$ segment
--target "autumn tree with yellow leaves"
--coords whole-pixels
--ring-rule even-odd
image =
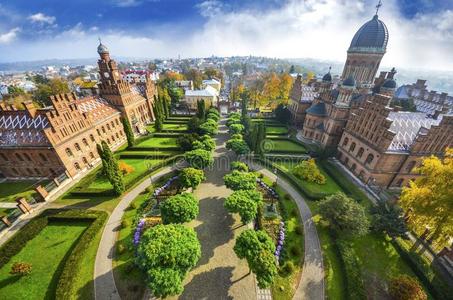
[[[432,241],[433,245],[437,248],[449,245],[449,240],[453,235],[453,148],[447,148],[445,155],[443,159],[433,156],[424,159],[422,165],[415,170],[422,176],[411,182],[409,186],[403,188],[400,200],[400,204],[408,216],[408,226],[420,235],[427,229],[429,230],[428,240]]]

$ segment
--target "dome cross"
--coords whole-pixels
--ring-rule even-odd
[[[376,15],[378,15],[379,10],[382,5],[382,1],[380,0],[379,1],[379,2],[376,6]]]

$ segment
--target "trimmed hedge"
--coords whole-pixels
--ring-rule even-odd
[[[335,245],[342,263],[343,268],[344,268],[346,284],[346,292],[348,299],[357,300],[366,299],[366,293],[362,276],[361,271],[361,265],[359,261],[352,245],[348,242],[339,239],[335,239]]]
[[[420,256],[412,252],[406,250],[404,246],[396,239],[392,239],[392,243],[399,254],[405,262],[409,265],[412,270],[417,276],[418,278],[428,290],[431,295],[436,299],[453,299],[453,294],[451,293],[451,289],[448,285],[448,283],[444,282],[440,277],[434,270],[435,266],[427,267]]]
[[[179,151],[180,149],[180,147],[175,146],[173,147],[134,147],[127,150],[134,151],[160,151],[164,150],[173,151]]]
[[[80,271],[82,264],[82,260],[86,252],[97,235],[103,227],[107,219],[108,215],[106,212],[100,211],[71,210],[65,213],[64,216],[58,218],[76,219],[80,220],[85,219],[91,219],[92,222],[80,238],[65,261],[62,271],[57,284],[55,299],[69,299],[71,296],[76,294],[73,278],[75,278]]]
[[[17,254],[21,251],[26,244],[40,233],[50,222],[67,221],[73,220],[82,221],[90,221],[91,223],[78,240],[71,250],[70,254],[66,256],[64,263],[56,272],[60,272],[56,289],[55,299],[67,299],[76,294],[74,283],[74,279],[80,271],[81,263],[82,259],[95,236],[102,228],[108,216],[106,212],[101,211],[79,210],[66,210],[50,209],[43,212],[28,223],[0,248],[0,268],[6,264]]]

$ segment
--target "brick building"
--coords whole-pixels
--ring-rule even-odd
[[[390,102],[395,92],[397,85],[394,77],[397,71],[382,72],[376,77],[377,70],[386,51],[389,36],[387,28],[377,15],[362,26],[355,35],[347,52],[347,58],[340,82],[333,82],[330,71],[319,81],[314,81],[307,84],[319,94],[308,107],[300,101],[297,110],[290,107],[294,120],[303,119],[302,138],[307,142],[317,144],[323,149],[337,156],[348,169],[366,183],[386,187],[401,187],[417,176],[413,171],[423,158],[430,155],[442,156],[446,147],[453,147],[453,115],[445,114],[446,110],[414,113],[394,111],[390,106]],[[419,81],[415,86],[406,89],[412,95],[419,95],[424,89]],[[438,99],[443,105],[447,98],[446,94],[431,94],[432,102]],[[297,79],[293,91],[297,100],[301,95],[296,92],[304,88],[297,85]]]
[[[98,62],[101,75],[99,95],[95,95],[79,98],[73,93],[56,95],[51,97],[52,106],[44,108],[37,108],[31,103],[24,103],[25,109],[19,110],[12,106],[6,106],[0,103],[0,177],[15,178],[52,178],[66,172],[72,177],[91,167],[99,161],[95,144],[106,141],[113,150],[123,144],[126,140],[121,118],[125,117],[129,119],[134,131],[138,134],[145,131],[144,126],[153,120],[152,105],[156,90],[154,85],[150,80],[144,83],[130,84],[120,78],[115,61],[110,58],[107,48],[101,43],[98,48],[100,58]]]

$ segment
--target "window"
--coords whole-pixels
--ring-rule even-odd
[[[411,161],[411,162],[407,164],[406,171],[408,173],[410,173],[415,166],[416,162],[417,161]]]
[[[373,154],[369,154],[366,159],[365,163],[367,164],[371,164],[374,159],[374,155]]]
[[[76,162],[75,161],[74,166],[76,170],[81,170],[80,166],[78,162]]]
[[[47,159],[45,155],[41,153],[39,153],[39,155],[41,159],[41,160],[46,161],[47,161]]]
[[[16,175],[18,175],[19,174],[17,170],[18,169],[12,168],[13,173]]]
[[[91,153],[89,154],[91,159],[94,159],[94,155],[93,152],[89,152]]]
[[[100,137],[101,135],[100,130],[99,129],[95,129],[97,130],[97,133]]]
[[[364,152],[364,148],[362,147],[361,147],[358,152],[357,157],[357,158],[361,158]]]
[[[357,143],[353,142],[350,147],[349,150],[351,152],[353,152],[355,150],[356,144]]]
[[[95,142],[95,139],[93,135],[91,133],[90,136],[90,140],[93,142]]]
[[[346,137],[343,142],[343,146],[346,146],[348,143],[349,141],[350,140]]]
[[[30,168],[26,168],[26,170],[29,176],[30,175],[33,173],[31,169]]]
[[[84,137],[82,141],[85,146],[88,146],[88,143],[86,139]]]
[[[30,156],[26,153],[24,153],[25,158],[29,161],[31,161],[31,160]]]
[[[15,154],[17,158],[21,161],[24,161],[23,157],[18,153]]]
[[[35,174],[40,175],[41,174],[39,170],[40,169],[34,168]]]
[[[356,168],[356,164],[354,163],[351,168],[351,171],[354,172],[355,172]]]
[[[54,169],[50,168],[49,169],[50,173],[54,176],[56,176],[56,173]]]
[[[103,133],[105,133],[106,132],[104,126],[101,127]]]
[[[84,163],[84,164],[88,165],[88,159],[87,161],[86,157],[83,157],[82,159]]]
[[[108,123],[106,126],[108,131],[110,131],[110,125]]]
[[[74,146],[77,151],[81,151],[80,145],[77,143],[75,143]]]
[[[1,153],[0,152],[0,156],[1,156],[3,160],[8,161],[9,161],[9,160],[5,154]]]
[[[66,148],[66,150],[65,150],[67,155],[69,156],[73,156],[73,154],[71,150],[69,149],[71,148]]]

